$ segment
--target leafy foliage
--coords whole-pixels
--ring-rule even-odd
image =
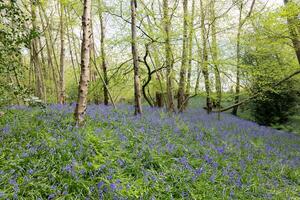
[[[252,110],[252,114],[257,122],[260,124],[266,125],[279,124],[283,124],[287,122],[290,116],[291,116],[297,112],[296,107],[298,105],[297,102],[299,102],[299,87],[296,91],[295,83],[300,84],[294,81],[289,81],[275,91],[268,91],[264,92],[264,98],[255,99],[251,105]]]
[[[19,81],[20,78],[24,73],[21,72],[26,69],[22,64],[22,60],[21,56],[23,51],[25,47],[29,47],[31,39],[35,37],[36,33],[27,27],[26,24],[28,18],[23,12],[16,4],[14,1],[1,1],[0,4],[0,90],[3,94],[0,100],[0,104],[2,105],[12,101],[14,99],[19,96],[23,96],[30,91],[21,85]]]
[[[269,13],[267,16],[259,16],[257,21],[254,25],[254,31],[251,31],[244,35],[242,62],[243,62],[244,78],[246,80],[246,84],[250,91],[250,97],[252,93],[260,92],[260,95],[253,101],[249,107],[254,118],[259,124],[268,125],[283,124],[287,122],[289,117],[295,113],[299,100],[299,96],[300,88],[298,87],[299,81],[296,77],[283,83],[280,85],[275,85],[281,80],[297,70],[299,67],[295,54],[295,50],[291,48],[292,44],[289,35],[289,30],[286,24],[286,9],[280,9]]]

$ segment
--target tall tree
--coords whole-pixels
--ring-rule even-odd
[[[36,84],[36,95],[41,99],[45,98],[44,97],[44,88],[42,78],[41,62],[39,58],[38,39],[36,36],[32,41],[31,46],[31,55],[32,63],[34,68]],[[36,13],[36,2],[33,2],[31,5],[32,24],[32,27],[35,32],[37,32],[37,23],[36,18],[37,20]]]
[[[190,17],[189,18],[189,32],[188,39],[189,37],[188,48],[189,46],[188,53],[188,71],[187,82],[186,93],[189,97],[191,86],[191,80],[192,70],[193,48],[194,27],[195,8],[195,0],[193,0],[192,3],[192,12]]]
[[[183,39],[182,56],[182,60],[180,72],[180,77],[178,93],[178,106],[179,112],[182,112],[184,107],[183,104],[185,100],[185,90],[186,78],[186,74],[188,58],[188,53],[187,55],[188,47],[188,0],[183,0]]]
[[[134,88],[135,108],[135,115],[142,114],[141,95],[141,88],[139,70],[139,65],[137,47],[137,36],[136,19],[137,1],[135,0],[131,0],[131,30],[132,36],[131,41],[132,51],[134,70]]]
[[[101,37],[100,41],[101,45],[101,57],[103,73],[103,76],[105,84],[103,84],[103,88],[104,102],[105,105],[108,105],[109,97],[108,93],[108,89],[107,88],[109,84],[108,80],[107,67],[106,55],[105,48],[105,27],[103,17],[103,0],[101,0],[100,3],[100,10],[99,14],[100,24]]]
[[[216,103],[218,110],[220,110],[221,104],[222,92],[221,79],[220,74],[218,61],[219,57],[218,51],[217,36],[217,30],[216,26],[217,22],[217,18],[215,12],[215,0],[212,0],[211,3],[211,30],[212,38],[211,53],[213,61],[214,68],[215,84],[215,89],[217,94]]]
[[[60,49],[61,47],[60,52],[60,89],[59,102],[60,104],[64,104],[65,102],[65,77],[64,73],[65,69],[64,65],[65,55],[65,49],[64,44],[65,46],[65,39],[64,41],[65,36],[64,23],[65,23],[64,18],[64,6],[62,2],[60,2]]]
[[[207,41],[207,32],[205,24],[205,8],[203,2],[203,0],[200,0],[200,4],[201,8],[200,11],[201,23],[201,27],[202,45],[202,70],[204,77],[205,82],[206,100],[206,104],[207,112],[210,113],[212,109],[211,96],[210,82],[209,78],[208,63]]]
[[[165,59],[167,71],[167,86],[166,84],[167,90],[167,110],[173,112],[175,111],[174,101],[173,86],[173,65],[172,52],[170,40],[170,34],[171,22],[169,14],[169,1],[167,0],[163,0],[163,15],[164,13],[163,19],[163,23],[165,34]]]
[[[84,119],[85,113],[86,115],[87,103],[87,98],[88,90],[89,78],[90,50],[90,46],[91,40],[90,42],[91,30],[91,0],[84,0],[84,7],[82,19],[82,27],[83,35],[81,49],[81,70],[79,86],[78,93],[78,98],[75,110],[75,118],[76,122],[79,126],[83,125]]]
[[[240,87],[241,87],[240,83],[241,65],[240,67],[241,53],[241,37],[242,29],[248,18],[250,17],[254,7],[256,0],[253,0],[250,8],[249,12],[243,20],[243,18],[242,16],[244,8],[244,2],[242,1],[238,3],[239,9],[239,14],[238,27],[236,45],[236,83],[235,100],[235,104],[238,104],[240,99]],[[233,116],[234,115],[237,115],[238,109],[239,106],[235,106],[232,111]]]

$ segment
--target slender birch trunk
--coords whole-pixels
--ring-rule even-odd
[[[76,106],[74,115],[75,115],[76,124],[80,126],[82,126],[84,121],[85,113],[86,115],[87,104],[88,86],[89,82],[89,78],[90,50],[90,46],[91,40],[90,42],[91,30],[91,0],[84,0],[84,9],[82,19],[82,25],[83,35],[81,49],[81,70],[79,87],[78,92],[78,98]]]

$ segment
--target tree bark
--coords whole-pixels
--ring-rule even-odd
[[[186,78],[186,74],[188,58],[187,54],[188,44],[188,0],[183,0],[183,10],[184,14],[183,19],[183,39],[182,56],[182,60],[180,72],[180,77],[178,93],[178,104],[177,106],[179,110],[180,108],[179,112],[182,112],[184,107],[182,106],[184,101],[185,101],[185,90]]]
[[[60,91],[59,102],[60,104],[64,104],[65,102],[65,84],[64,71],[65,71],[64,67],[65,51],[65,46],[64,48],[65,43],[64,36],[65,38],[64,21],[64,7],[62,3],[60,3],[60,49],[61,47],[60,52]]]
[[[171,23],[169,13],[169,4],[168,0],[164,0],[163,3],[163,15],[164,13],[163,19],[163,23],[165,34],[165,59],[167,71],[166,77],[167,75],[167,85],[166,83],[167,91],[167,110],[171,112],[174,112],[175,110],[174,102],[173,85],[173,65],[172,52],[170,40],[170,29]]]
[[[137,49],[137,41],[136,14],[137,4],[136,0],[131,0],[131,24],[132,40],[131,42],[133,59],[134,71],[134,87],[135,107],[135,115],[142,114],[141,95],[141,88],[139,70],[138,56]]]
[[[207,42],[207,33],[205,25],[205,15],[203,2],[204,1],[200,0],[201,10],[201,26],[202,44],[203,48],[202,59],[202,70],[204,77],[205,82],[206,100],[207,113],[209,114],[212,110],[211,95],[210,83],[209,79],[208,62]]]
[[[243,4],[241,3],[240,7],[239,20],[238,30],[237,35],[236,52],[237,60],[236,77],[236,81],[235,98],[235,104],[237,105],[239,103],[240,97],[240,42],[242,27],[243,26],[242,19]],[[232,111],[232,114],[236,116],[238,111],[238,107],[240,106],[235,106]]]
[[[195,4],[195,0],[193,0],[192,3],[192,13],[189,22],[189,34],[188,39],[189,37],[188,48],[189,46],[188,53],[188,69],[187,82],[186,93],[188,96],[190,95],[191,85],[192,66],[192,62],[193,56],[192,58],[193,52],[193,44],[194,28],[193,24],[194,26]],[[189,102],[187,101],[186,101],[187,103]]]
[[[43,101],[46,102],[47,102],[47,87],[45,83],[45,80],[47,80],[47,72],[45,59],[43,49],[41,38],[39,38],[41,37],[37,38],[37,46],[39,51],[40,57],[40,71],[41,75],[40,76],[42,85],[43,95]]]
[[[31,45],[32,57],[32,63],[33,63],[36,80],[36,94],[42,101],[44,96],[42,77],[41,64],[41,63],[39,59],[38,44],[38,38],[34,38],[32,41]],[[32,24],[32,26],[33,30],[37,30],[36,19],[36,3],[32,3],[31,6]]]
[[[238,111],[238,104],[240,99],[240,75],[241,71],[240,66],[240,55],[241,45],[240,47],[241,34],[243,26],[251,15],[253,11],[256,0],[252,0],[252,3],[250,9],[248,13],[244,19],[242,19],[243,6],[243,2],[240,2],[239,9],[239,20],[237,38],[236,50],[237,60],[236,79],[235,103],[237,106],[234,107],[232,111],[233,116],[234,115],[237,115]]]
[[[101,57],[102,63],[103,75],[104,81],[105,83],[103,87],[104,103],[106,105],[108,105],[109,99],[109,97],[107,87],[109,84],[107,70],[106,54],[105,49],[105,27],[103,19],[103,3],[101,0],[101,10],[99,14],[100,21],[101,37],[100,41],[101,45]]]
[[[215,12],[215,0],[213,0],[211,3],[211,14],[212,18],[211,21],[211,25],[212,33],[211,31],[212,37],[212,46],[211,48],[212,58],[214,66],[215,85],[216,94],[217,92],[216,106],[219,111],[221,107],[222,94],[222,90],[221,79],[219,69],[218,61],[219,57],[218,53],[217,36],[216,26],[217,20]]]
[[[78,92],[78,98],[75,110],[75,116],[76,124],[80,126],[82,126],[84,121],[85,113],[86,115],[87,103],[87,96],[88,92],[89,76],[90,53],[90,49],[91,23],[91,0],[84,0],[84,9],[82,19],[82,27],[83,35],[81,49],[81,70],[79,87]]]

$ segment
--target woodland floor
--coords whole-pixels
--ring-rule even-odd
[[[220,121],[215,114],[207,115],[203,109],[189,109],[185,113],[177,115],[170,115],[162,110],[145,107],[143,117],[133,117],[133,107],[128,105],[119,105],[118,110],[100,105],[90,105],[87,112],[88,118],[85,126],[81,128],[73,127],[73,114],[74,106],[51,105],[44,108],[11,107],[7,109],[5,116],[0,119],[0,199],[183,199],[300,199],[300,136],[266,127],[260,126],[252,122],[237,118],[228,114],[222,114]]]

